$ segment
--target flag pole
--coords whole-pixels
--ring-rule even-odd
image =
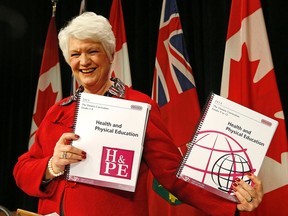
[[[56,8],[58,1],[59,0],[51,0],[52,4],[53,4],[52,7],[52,16],[54,17],[56,14]]]
[[[86,0],[82,0],[80,6],[79,14],[81,14],[86,11]]]

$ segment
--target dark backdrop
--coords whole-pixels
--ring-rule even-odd
[[[2,99],[1,108],[0,192],[0,205],[4,205],[12,210],[19,208],[36,211],[36,199],[29,197],[16,187],[12,172],[18,156],[27,151],[29,133],[36,89],[41,62],[44,43],[51,14],[51,0],[30,0],[22,1],[0,0],[0,59],[1,95]],[[202,106],[209,91],[220,92],[221,77],[226,35],[231,0],[177,0],[180,15],[184,34],[196,83],[201,106]],[[162,0],[122,0],[122,4],[125,21],[133,87],[150,95],[152,86],[152,81]],[[262,0],[262,4],[275,70],[284,111],[287,119],[288,99],[286,74],[288,69],[288,1],[280,0]],[[56,17],[58,29],[72,17],[79,13],[80,0],[59,0]],[[87,9],[103,15],[108,18],[112,0],[88,0]],[[63,92],[64,96],[69,96],[71,71],[61,57],[61,68]]]

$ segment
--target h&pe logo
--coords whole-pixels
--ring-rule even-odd
[[[134,151],[122,149],[106,147],[103,147],[103,152],[101,160],[100,175],[110,176],[113,177],[120,178],[131,179],[132,168],[134,153]]]

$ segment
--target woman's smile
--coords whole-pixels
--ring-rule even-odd
[[[92,68],[88,69],[81,69],[78,71],[84,74],[90,74],[96,70],[98,68]]]

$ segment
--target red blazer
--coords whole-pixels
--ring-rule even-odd
[[[147,201],[148,197],[147,180],[148,169],[150,169],[160,184],[168,190],[180,200],[210,215],[233,216],[236,210],[236,204],[219,197],[198,187],[183,181],[177,178],[175,173],[181,161],[181,157],[161,119],[159,109],[156,103],[146,95],[126,87],[126,92],[125,99],[150,103],[152,106],[148,123],[143,153],[136,190],[134,193],[125,191],[94,186],[66,181],[63,176],[53,179],[45,188],[41,190],[41,181],[46,169],[49,158],[52,156],[55,144],[63,133],[72,131],[75,107],[76,103],[74,102],[66,106],[59,106],[65,99],[56,104],[49,109],[36,134],[34,143],[29,151],[20,156],[14,168],[14,175],[17,185],[26,193],[31,196],[39,197],[38,213],[42,214],[46,214],[54,212],[60,213],[61,200],[65,216],[109,215],[142,216],[148,216],[148,206]]]

